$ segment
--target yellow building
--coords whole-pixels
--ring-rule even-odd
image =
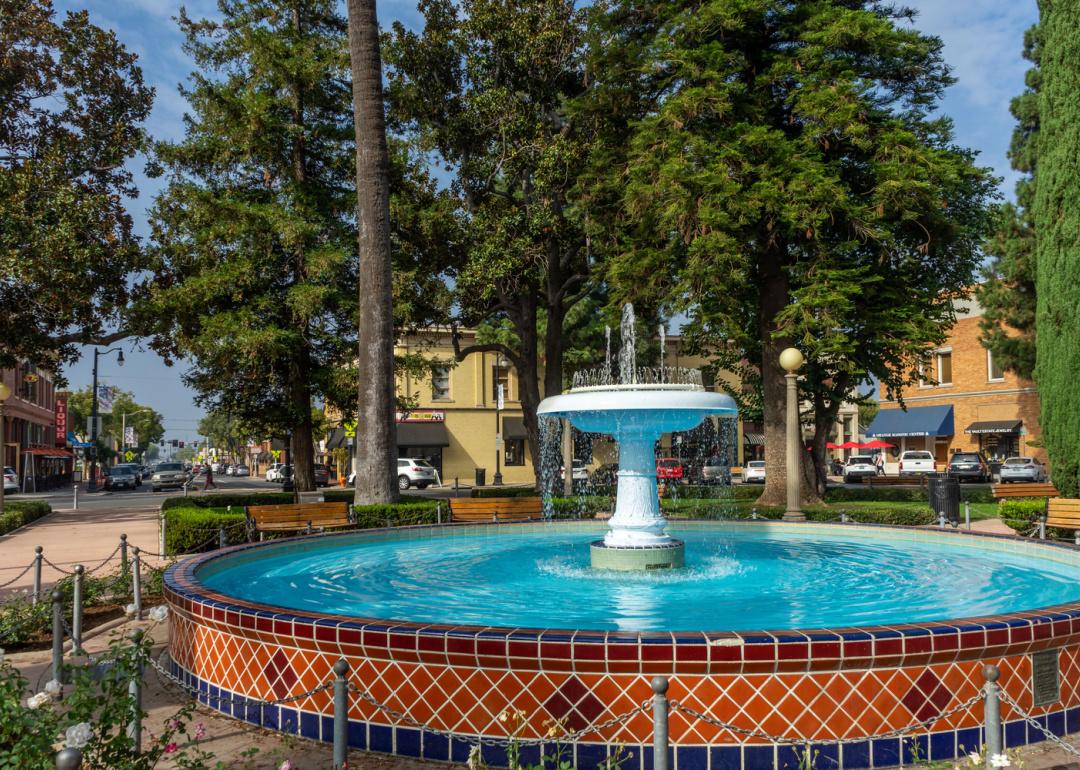
[[[425,458],[436,467],[444,484],[451,485],[457,478],[463,484],[473,485],[478,469],[482,469],[486,484],[491,484],[498,469],[504,484],[532,484],[536,481],[533,461],[524,426],[517,373],[504,356],[491,352],[470,354],[464,361],[456,363],[449,330],[429,330],[398,339],[396,355],[419,354],[433,363],[429,374],[398,376],[398,396],[413,407],[398,414],[397,439],[399,456]],[[699,368],[706,364],[705,359],[684,355],[679,337],[668,337],[665,349],[665,366]],[[586,443],[580,453],[591,467],[616,460],[613,444],[601,439]],[[744,437],[740,422],[733,425],[715,422],[719,433],[730,432],[731,463],[742,465],[744,454]],[[663,454],[689,457],[702,449],[692,445],[693,437],[665,435],[662,441]],[[326,443],[329,450],[349,442],[340,429],[333,432]],[[460,344],[463,349],[475,342],[475,331],[459,330]],[[739,383],[734,374],[723,374],[728,383]],[[503,393],[502,405],[498,404],[499,385]],[[339,418],[331,417],[331,423],[340,423]]]

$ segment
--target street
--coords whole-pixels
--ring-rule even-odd
[[[101,491],[93,493],[87,493],[85,483],[79,485],[78,504],[80,510],[120,510],[156,507],[167,497],[183,496],[183,489],[169,489],[153,493],[148,482],[144,482],[138,490]],[[203,488],[205,477],[200,477],[189,486],[189,495],[246,492],[267,492],[280,491],[280,485],[266,482],[256,477],[235,478],[215,475],[214,482],[217,488],[204,493]],[[65,489],[57,489],[42,493],[8,494],[5,499],[12,501],[36,499],[47,501],[55,509],[71,509],[73,505],[73,487],[69,486]]]

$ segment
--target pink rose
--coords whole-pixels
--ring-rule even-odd
[[[205,724],[200,722],[196,724],[194,731],[194,736],[195,740],[201,740],[207,736],[207,730]]]
[[[176,742],[171,742],[167,744],[163,752],[166,754],[176,753],[178,747]]]

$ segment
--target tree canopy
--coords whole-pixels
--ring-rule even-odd
[[[145,264],[126,203],[138,194],[127,163],[147,146],[143,126],[152,106],[153,89],[145,84],[135,56],[119,43],[115,34],[91,24],[85,11],[67,13],[63,20],[56,20],[50,0],[0,0],[0,353],[0,366],[11,366],[23,359],[53,372],[78,357],[77,344],[113,340],[123,335],[124,316],[133,294],[133,277]]]

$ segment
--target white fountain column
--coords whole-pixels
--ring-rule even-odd
[[[609,530],[604,539],[604,545],[615,548],[669,546],[674,542],[665,532],[667,522],[660,510],[656,478],[656,464],[653,448],[658,435],[635,433],[631,435],[622,434],[617,436],[619,444],[619,465],[615,511],[609,522]]]

